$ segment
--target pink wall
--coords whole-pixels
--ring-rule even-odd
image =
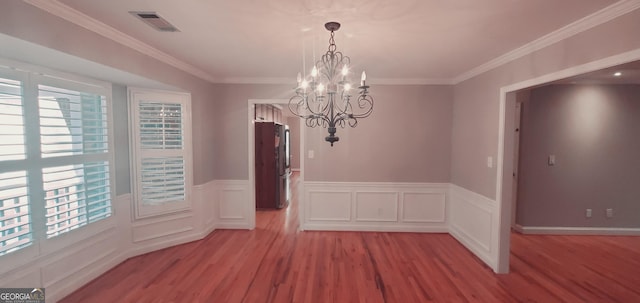
[[[537,51],[456,85],[454,91],[451,175],[453,183],[492,199],[496,198],[496,167],[487,168],[487,156],[497,157],[499,116],[499,91],[501,87],[520,82],[582,64],[640,48],[640,36],[637,31],[640,26],[640,9],[630,13]]]
[[[452,95],[452,86],[397,86],[375,85],[370,90],[375,99],[374,110],[370,117],[360,120],[356,128],[339,128],[336,134],[341,139],[332,146],[323,139],[327,134],[326,129],[308,129],[305,137],[306,149],[314,151],[315,157],[311,159],[305,159],[305,179],[310,181],[407,182],[450,182],[450,175]]]
[[[615,227],[640,227],[640,188],[637,183],[640,178],[640,95],[640,85],[552,85],[531,90],[531,101],[523,103],[521,131],[517,212],[517,223],[524,226]],[[557,162],[554,166],[547,165],[547,156],[554,154]],[[605,218],[606,208],[614,208],[614,218]],[[593,210],[593,218],[585,218],[585,211],[588,207]]]

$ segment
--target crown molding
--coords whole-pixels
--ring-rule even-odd
[[[371,80],[367,80],[368,83],[380,85],[452,85],[453,83],[451,79],[427,78],[378,78],[372,77]]]
[[[612,20],[625,14],[640,8],[640,0],[622,0],[596,12],[571,23],[555,31],[504,54],[481,65],[459,75],[452,79],[452,84],[457,84],[529,54],[575,35],[582,32]]]
[[[450,85],[454,83],[449,79],[432,79],[410,78],[371,78],[368,83],[380,85]],[[293,77],[288,78],[286,77],[228,77],[226,78],[218,79],[217,83],[230,84],[282,84],[295,85],[296,81]]]
[[[56,0],[23,0],[23,1],[47,12],[98,34],[151,57],[200,78],[210,82],[216,82],[216,78],[205,72],[149,45],[118,30],[83,13]]]

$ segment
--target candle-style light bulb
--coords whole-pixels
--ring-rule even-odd
[[[365,86],[366,76],[365,70],[364,72],[363,70],[361,77],[361,86]]]
[[[324,89],[324,86],[321,82],[319,85],[318,83],[317,90],[320,94],[322,94],[322,93]]]
[[[342,71],[342,75],[345,76],[348,74],[348,68],[346,64],[344,65],[343,66]]]
[[[348,92],[351,88],[351,84],[347,83],[345,84],[344,85],[344,90]]]
[[[300,86],[302,79],[301,74],[302,73],[298,72],[297,77],[297,84]]]
[[[307,80],[303,80],[300,85],[301,85],[302,88],[305,89],[308,87],[308,82]]]
[[[311,72],[311,76],[315,78],[318,74],[318,70],[316,66],[314,66]]]

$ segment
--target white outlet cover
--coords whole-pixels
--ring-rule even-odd
[[[489,168],[493,168],[493,159],[490,155],[487,159],[487,167]]]
[[[308,153],[308,157],[309,159],[313,159],[314,157],[314,150],[309,150]]]

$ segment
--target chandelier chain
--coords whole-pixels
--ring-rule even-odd
[[[334,31],[331,31],[329,42],[329,45],[328,50],[331,52],[335,52],[336,50],[336,46],[334,38]]]

